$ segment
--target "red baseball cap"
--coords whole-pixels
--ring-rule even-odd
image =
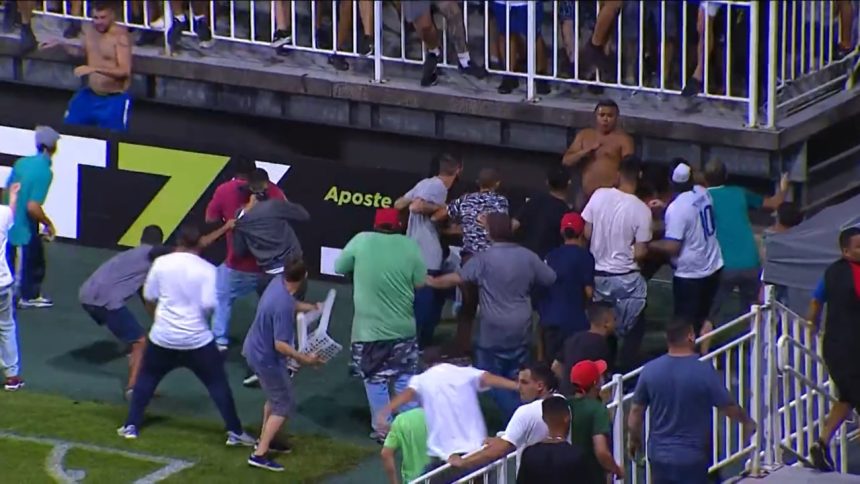
[[[600,377],[606,372],[607,368],[606,362],[602,360],[592,361],[586,359],[575,364],[572,368],[570,374],[570,382],[578,387],[581,391],[588,391],[600,381]]]
[[[579,213],[573,212],[569,212],[564,214],[561,220],[560,227],[562,231],[566,229],[572,229],[576,235],[580,235],[583,231],[585,226],[585,222]]]
[[[375,229],[384,226],[393,230],[396,230],[400,228],[400,214],[398,210],[394,208],[378,208],[375,213],[374,224]]]

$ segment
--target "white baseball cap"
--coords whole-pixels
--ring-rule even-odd
[[[691,170],[690,166],[684,163],[680,163],[674,170],[672,174],[672,181],[676,183],[685,183],[690,180]]]

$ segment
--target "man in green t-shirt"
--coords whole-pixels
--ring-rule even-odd
[[[371,412],[372,438],[382,444],[385,438],[385,429],[377,427],[372,417],[390,402],[390,386],[397,395],[406,389],[411,376],[417,374],[419,353],[416,337],[416,325],[413,307],[415,289],[424,286],[427,270],[417,242],[399,233],[401,226],[398,211],[392,208],[382,208],[375,211],[374,232],[361,232],[351,239],[335,262],[335,271],[339,274],[352,274],[353,284],[354,314],[351,341],[352,370],[363,380]]]
[[[719,288],[711,306],[709,321],[717,325],[721,307],[737,287],[740,298],[742,312],[746,312],[758,300],[760,284],[761,266],[759,246],[756,240],[749,217],[749,210],[776,210],[785,198],[790,183],[786,175],[782,177],[777,193],[771,197],[764,197],[739,186],[726,184],[728,173],[725,165],[720,160],[712,160],[705,165],[704,176],[712,202],[714,223],[724,262]]]
[[[399,414],[394,420],[385,439],[381,455],[384,468],[390,484],[399,484],[395,459],[395,452],[400,451],[402,459],[400,474],[403,484],[408,483],[419,476],[430,462],[427,447],[427,430],[424,410],[420,408],[415,408],[404,413]]]
[[[600,399],[600,389],[607,366],[603,360],[595,361],[583,360],[573,366],[570,373],[570,380],[574,388],[574,394],[569,403],[572,415],[571,430],[571,443],[584,451],[584,467],[579,482],[586,484],[605,484],[607,472],[621,479],[625,478],[623,470],[614,460],[609,443],[609,436],[611,428],[608,410]]]

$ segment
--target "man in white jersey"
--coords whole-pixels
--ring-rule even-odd
[[[595,259],[594,296],[595,301],[605,301],[614,306],[617,324],[616,334],[624,340],[620,365],[626,372],[634,369],[644,333],[644,321],[639,317],[645,308],[647,295],[647,284],[640,272],[639,262],[647,253],[647,244],[652,238],[652,213],[648,206],[635,195],[642,168],[638,158],[632,155],[622,159],[619,168],[619,180],[617,188],[599,188],[592,195],[584,209],[582,216],[586,222],[585,235],[590,241],[590,250]]]
[[[180,229],[176,251],[154,260],[143,288],[143,296],[149,311],[154,305],[154,319],[138,377],[133,391],[126,423],[117,431],[120,436],[129,439],[136,439],[145,410],[161,380],[170,372],[181,367],[188,368],[205,385],[227,428],[226,446],[254,446],[257,441],[243,431],[228,382],[223,361],[210,329],[209,318],[217,303],[216,292],[216,267],[199,256],[201,233],[195,226],[185,226]]]
[[[17,327],[14,309],[14,280],[6,256],[8,233],[14,223],[14,213],[18,195],[21,185],[14,182],[8,189],[8,205],[0,205],[0,369],[4,378],[4,390],[9,391],[15,391],[23,388],[24,382],[20,377],[19,357]]]
[[[716,234],[712,199],[706,188],[693,182],[690,165],[680,162],[672,174],[672,186],[676,196],[665,210],[665,239],[649,243],[649,249],[662,251],[672,257],[672,264],[675,270],[673,280],[674,317],[692,321],[698,336],[711,332],[714,326],[707,319],[719,284],[723,260]],[[704,354],[709,346],[705,341],[701,349]]]
[[[469,366],[463,367],[441,362],[441,354],[436,348],[430,348],[423,353],[425,363],[433,365],[424,372],[411,378],[407,389],[392,399],[376,416],[377,425],[388,427],[388,417],[394,410],[414,400],[419,400],[425,413],[428,435],[427,448],[432,461],[424,472],[428,472],[443,465],[455,455],[463,455],[479,449],[488,435],[478,399],[478,393],[493,388],[515,391],[519,388],[517,382]],[[467,471],[456,469],[450,469],[435,476],[431,482],[452,482],[465,475]]]

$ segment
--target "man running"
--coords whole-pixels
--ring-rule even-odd
[[[255,440],[243,431],[228,382],[223,360],[214,342],[214,338],[207,319],[216,306],[216,268],[199,256],[201,233],[195,226],[183,226],[179,231],[176,251],[155,260],[144,284],[143,296],[149,308],[155,305],[153,321],[137,381],[134,388],[127,418],[123,426],[117,430],[118,435],[127,439],[136,439],[147,407],[160,381],[176,368],[188,368],[207,388],[227,427],[227,446],[255,446]]]
[[[7,249],[6,239],[14,222],[14,215],[20,184],[12,184],[8,190],[8,205],[0,205],[0,369],[4,378],[4,390],[9,391],[16,391],[24,387],[24,381],[20,376],[20,364],[17,327],[14,308],[14,279],[10,268],[4,256]]]
[[[576,210],[581,210],[594,192],[601,187],[611,187],[616,184],[619,166],[624,157],[634,154],[635,148],[633,138],[618,126],[619,108],[613,100],[602,100],[595,106],[595,128],[587,128],[579,131],[562,158],[562,165],[570,167],[582,167],[581,189],[577,194]]]
[[[819,321],[824,303],[828,306],[823,337],[823,356],[831,379],[835,385],[839,401],[831,409],[827,416],[819,439],[810,450],[813,462],[821,471],[830,472],[835,471],[835,464],[830,454],[829,445],[836,431],[851,414],[852,410],[860,411],[860,359],[857,355],[857,349],[860,345],[860,329],[857,325],[857,319],[860,312],[860,227],[854,226],[840,232],[839,243],[843,257],[829,266],[811,301],[808,319],[816,329],[820,328]]]
[[[92,126],[114,131],[127,132],[131,101],[128,91],[131,84],[132,46],[127,28],[116,23],[116,12],[109,1],[95,1],[90,3],[92,7],[92,22],[83,23],[84,41],[83,54],[87,63],[74,69],[75,77],[88,76],[88,85],[77,92],[70,101],[64,119],[66,124]],[[63,44],[70,55],[81,55],[80,49],[75,46]],[[43,49],[61,45],[59,41],[42,44]]]
[[[157,256],[166,254],[167,250],[161,246],[164,237],[161,228],[151,224],[143,229],[139,246],[114,256],[100,266],[81,286],[79,292],[79,301],[86,312],[100,325],[105,326],[117,339],[130,346],[128,379],[125,389],[126,398],[129,399],[136,382],[146,342],[145,331],[126,305],[127,301],[141,290],[153,261]]]
[[[51,166],[53,156],[56,152],[60,136],[53,128],[38,125],[35,130],[36,155],[22,158],[16,161],[7,182],[7,190],[14,184],[20,184],[14,215],[14,224],[10,230],[6,254],[8,263],[16,279],[18,303],[19,308],[45,308],[53,306],[53,302],[41,294],[41,287],[46,271],[44,248],[42,239],[52,240],[57,231],[43,208],[53,177]],[[40,231],[40,226],[44,227],[44,235]]]

